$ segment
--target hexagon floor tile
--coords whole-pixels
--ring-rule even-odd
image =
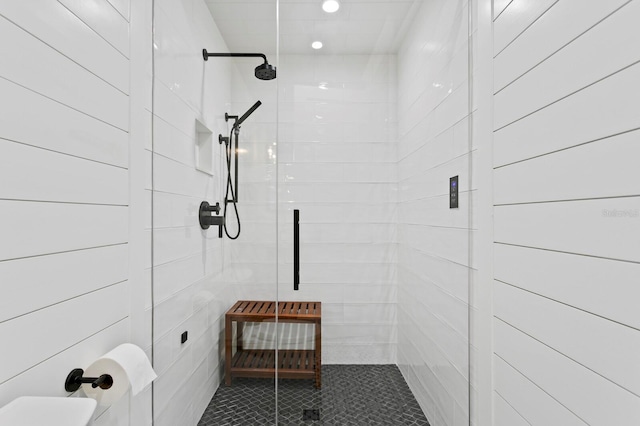
[[[313,380],[298,380],[282,379],[278,381],[278,426],[328,425],[345,426],[358,425],[428,426],[430,425],[396,365],[322,365],[322,389],[314,389]],[[238,426],[275,425],[275,385],[273,379],[257,379],[235,378],[230,388],[222,384],[217,391],[197,426]],[[304,416],[304,410],[319,410],[320,420],[304,419],[315,417],[315,413],[308,412]]]

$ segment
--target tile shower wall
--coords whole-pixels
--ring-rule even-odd
[[[0,66],[0,220],[0,338],[3,343],[0,358],[0,406],[21,395],[67,396],[63,386],[67,374],[74,368],[87,366],[98,357],[121,343],[129,341],[138,328],[130,319],[131,306],[138,306],[138,300],[130,302],[132,284],[128,264],[132,256],[129,246],[130,184],[129,143],[141,143],[130,138],[130,9],[128,1],[95,0],[88,8],[83,2],[63,0],[59,1],[3,2],[0,8],[1,61]],[[99,410],[96,425],[122,425],[139,420],[137,406],[145,401],[145,394],[139,398],[124,398],[106,411]],[[132,339],[147,350],[144,339]]]
[[[438,425],[468,425],[468,285],[471,269],[469,245],[471,229],[469,216],[474,190],[469,186],[472,156],[469,144],[468,23],[467,1],[440,0],[424,2],[419,10],[398,54],[398,113],[399,121],[398,166],[398,365],[431,423]],[[449,209],[448,189],[451,176],[459,176],[460,190],[460,209]]]
[[[205,200],[212,204],[222,201],[221,188],[221,148],[216,135],[227,131],[224,115],[230,100],[231,71],[228,62],[202,61],[202,48],[212,51],[227,51],[226,47],[206,6],[203,1],[155,0],[155,6],[153,151],[148,151],[149,162],[153,154],[153,182],[148,183],[148,199],[153,201],[154,356],[154,365],[159,376],[154,387],[156,425],[192,425],[196,424],[220,382],[223,345],[224,312],[234,299],[223,276],[224,240],[218,238],[217,229],[201,230],[198,219],[199,204]],[[200,163],[196,151],[199,133],[209,129],[214,162],[209,168]],[[181,334],[188,331],[188,341],[181,345]]]
[[[584,425],[589,424],[636,425],[640,416],[640,317],[638,313],[640,262],[640,175],[638,171],[640,114],[640,59],[637,23],[640,18],[640,1],[581,2],[572,0],[535,2],[515,0],[494,11],[494,202],[495,206],[494,261],[494,391],[495,425],[536,424]]]
[[[232,102],[227,112],[232,115],[241,115],[259,100],[263,104],[243,123],[239,136],[239,174],[238,187],[234,189],[239,201],[237,205],[241,224],[241,233],[238,239],[227,242],[225,254],[225,276],[228,281],[234,283],[237,299],[262,300],[276,300],[277,264],[276,174],[277,148],[276,143],[277,91],[277,80],[264,81],[254,78],[254,68],[262,62],[260,58],[234,59],[231,88]],[[234,236],[237,229],[235,214],[230,206],[229,231]],[[275,66],[276,55],[265,52],[270,62]],[[274,14],[274,23],[276,10],[274,1],[272,7],[264,8]],[[232,61],[228,59],[218,59],[222,61]]]
[[[320,55],[285,55],[280,57],[278,129],[279,219],[279,296],[281,300],[319,300],[323,302],[323,363],[359,364],[396,363],[396,273],[397,249],[395,228],[396,214],[396,76],[394,55],[350,55],[342,56]],[[300,290],[294,293],[292,274],[293,209],[300,209]]]

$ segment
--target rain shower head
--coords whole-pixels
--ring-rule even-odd
[[[203,49],[202,54],[205,61],[207,61],[209,57],[259,57],[263,59],[264,63],[255,68],[255,75],[258,79],[265,80],[271,80],[276,78],[276,67],[269,64],[265,55],[261,53],[208,53],[206,49]]]
[[[265,80],[271,80],[276,78],[276,68],[271,65],[267,62],[263,63],[265,64],[260,65],[255,68],[255,75],[258,79]]]

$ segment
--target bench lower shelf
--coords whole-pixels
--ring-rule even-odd
[[[274,350],[248,350],[244,349],[236,352],[232,359],[231,366],[231,377],[253,377],[270,378],[275,377],[276,366]],[[316,376],[315,362],[315,350],[278,350],[278,378],[301,379],[314,379]]]

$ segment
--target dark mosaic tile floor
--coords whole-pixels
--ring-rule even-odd
[[[278,387],[278,402],[279,406],[278,425],[282,426],[331,425],[348,426],[355,425],[419,425],[430,426],[396,365],[322,365],[322,390],[315,389],[312,380],[280,380]],[[214,426],[275,425],[275,404],[274,381],[269,379],[249,379],[237,378],[229,388],[221,384],[197,426]],[[319,410],[320,420],[309,420],[318,413],[303,410]]]

